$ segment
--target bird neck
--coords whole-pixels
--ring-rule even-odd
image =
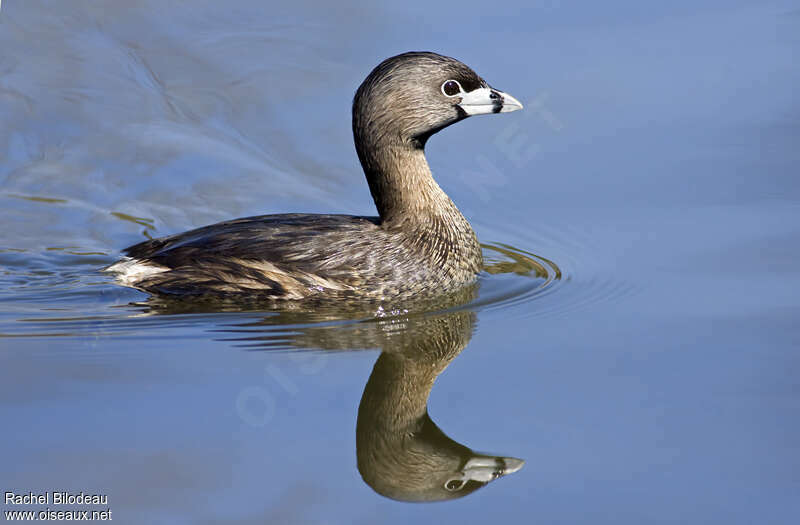
[[[403,430],[414,430],[427,414],[427,401],[436,378],[441,369],[420,365],[401,353],[383,352],[377,360],[365,389],[359,409],[359,422],[362,427],[369,428],[374,432],[379,428],[384,432],[403,434]]]
[[[379,142],[357,146],[358,154],[367,178],[372,196],[383,223],[392,225],[421,223],[428,224],[432,220],[445,223],[466,221],[452,201],[434,180],[421,145],[410,142]]]

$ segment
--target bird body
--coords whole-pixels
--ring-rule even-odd
[[[409,295],[435,282],[444,292],[469,282],[480,270],[480,246],[468,223],[431,225],[425,229],[386,227],[379,218],[336,215],[283,214],[246,218],[215,224],[173,236],[146,241],[126,249],[128,259],[117,264],[124,274],[133,275],[135,287],[155,292],[184,295],[200,295],[241,293],[276,299],[301,299],[318,294],[334,295],[344,298],[359,296],[379,298]]]

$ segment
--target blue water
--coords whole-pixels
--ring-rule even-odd
[[[795,2],[504,2],[357,4],[232,2],[46,2],[30,0],[0,6],[0,483],[1,492],[79,491],[107,494],[114,521],[122,523],[653,523],[794,524],[800,514],[800,181],[800,67],[800,6]],[[528,269],[482,275],[477,297],[443,319],[467,319],[468,344],[436,381],[429,399],[429,416],[448,436],[474,450],[525,459],[526,466],[465,497],[448,503],[408,504],[378,496],[362,479],[356,466],[355,430],[359,402],[379,352],[406,337],[426,338],[422,318],[402,315],[357,323],[255,311],[152,312],[144,293],[115,286],[99,270],[133,242],[239,216],[286,212],[375,214],[352,144],[349,103],[359,82],[381,59],[414,48],[459,57],[493,85],[525,103],[524,112],[468,119],[431,138],[426,151],[436,178],[472,223],[482,241],[552,265],[539,277]],[[514,259],[486,248],[494,263]],[[36,508],[4,504],[2,511]]]

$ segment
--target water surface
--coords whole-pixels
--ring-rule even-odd
[[[798,350],[800,346],[800,226],[798,53],[800,8],[792,2],[565,3],[539,2],[374,5],[297,2],[285,6],[240,0],[229,2],[4,2],[0,14],[0,401],[0,489],[19,491],[69,490],[108,494],[115,521],[126,523],[481,523],[794,523],[800,514]],[[354,312],[273,312],[250,308],[163,305],[134,290],[117,287],[97,270],[118,258],[119,249],[144,239],[239,216],[287,212],[375,214],[350,138],[349,105],[358,83],[382,58],[411,49],[433,50],[459,58],[526,105],[521,113],[469,119],[433,137],[426,148],[435,176],[476,228],[489,264],[477,287],[448,304]],[[525,466],[454,502],[420,505],[398,502],[375,493],[358,455],[356,430],[381,424],[358,406],[392,398],[364,393],[375,365],[375,377],[416,376],[420,369],[440,371],[427,400],[430,421],[454,442],[442,441],[427,421],[414,416],[427,440],[403,444],[442,451],[524,459]]]

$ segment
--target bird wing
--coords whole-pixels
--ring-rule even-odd
[[[297,298],[308,295],[308,289],[351,290],[364,284],[365,275],[381,279],[379,268],[384,267],[376,258],[393,257],[391,253],[377,252],[376,246],[393,246],[385,237],[391,234],[380,227],[378,218],[341,215],[317,215],[286,214],[252,217],[219,223],[172,236],[146,241],[127,248],[124,253],[133,260],[124,269],[129,271],[133,264],[150,269],[135,279],[128,279],[127,284],[144,290],[172,293],[194,293],[203,288],[224,293],[250,291],[281,298]],[[115,265],[108,270],[120,272],[124,267]]]

